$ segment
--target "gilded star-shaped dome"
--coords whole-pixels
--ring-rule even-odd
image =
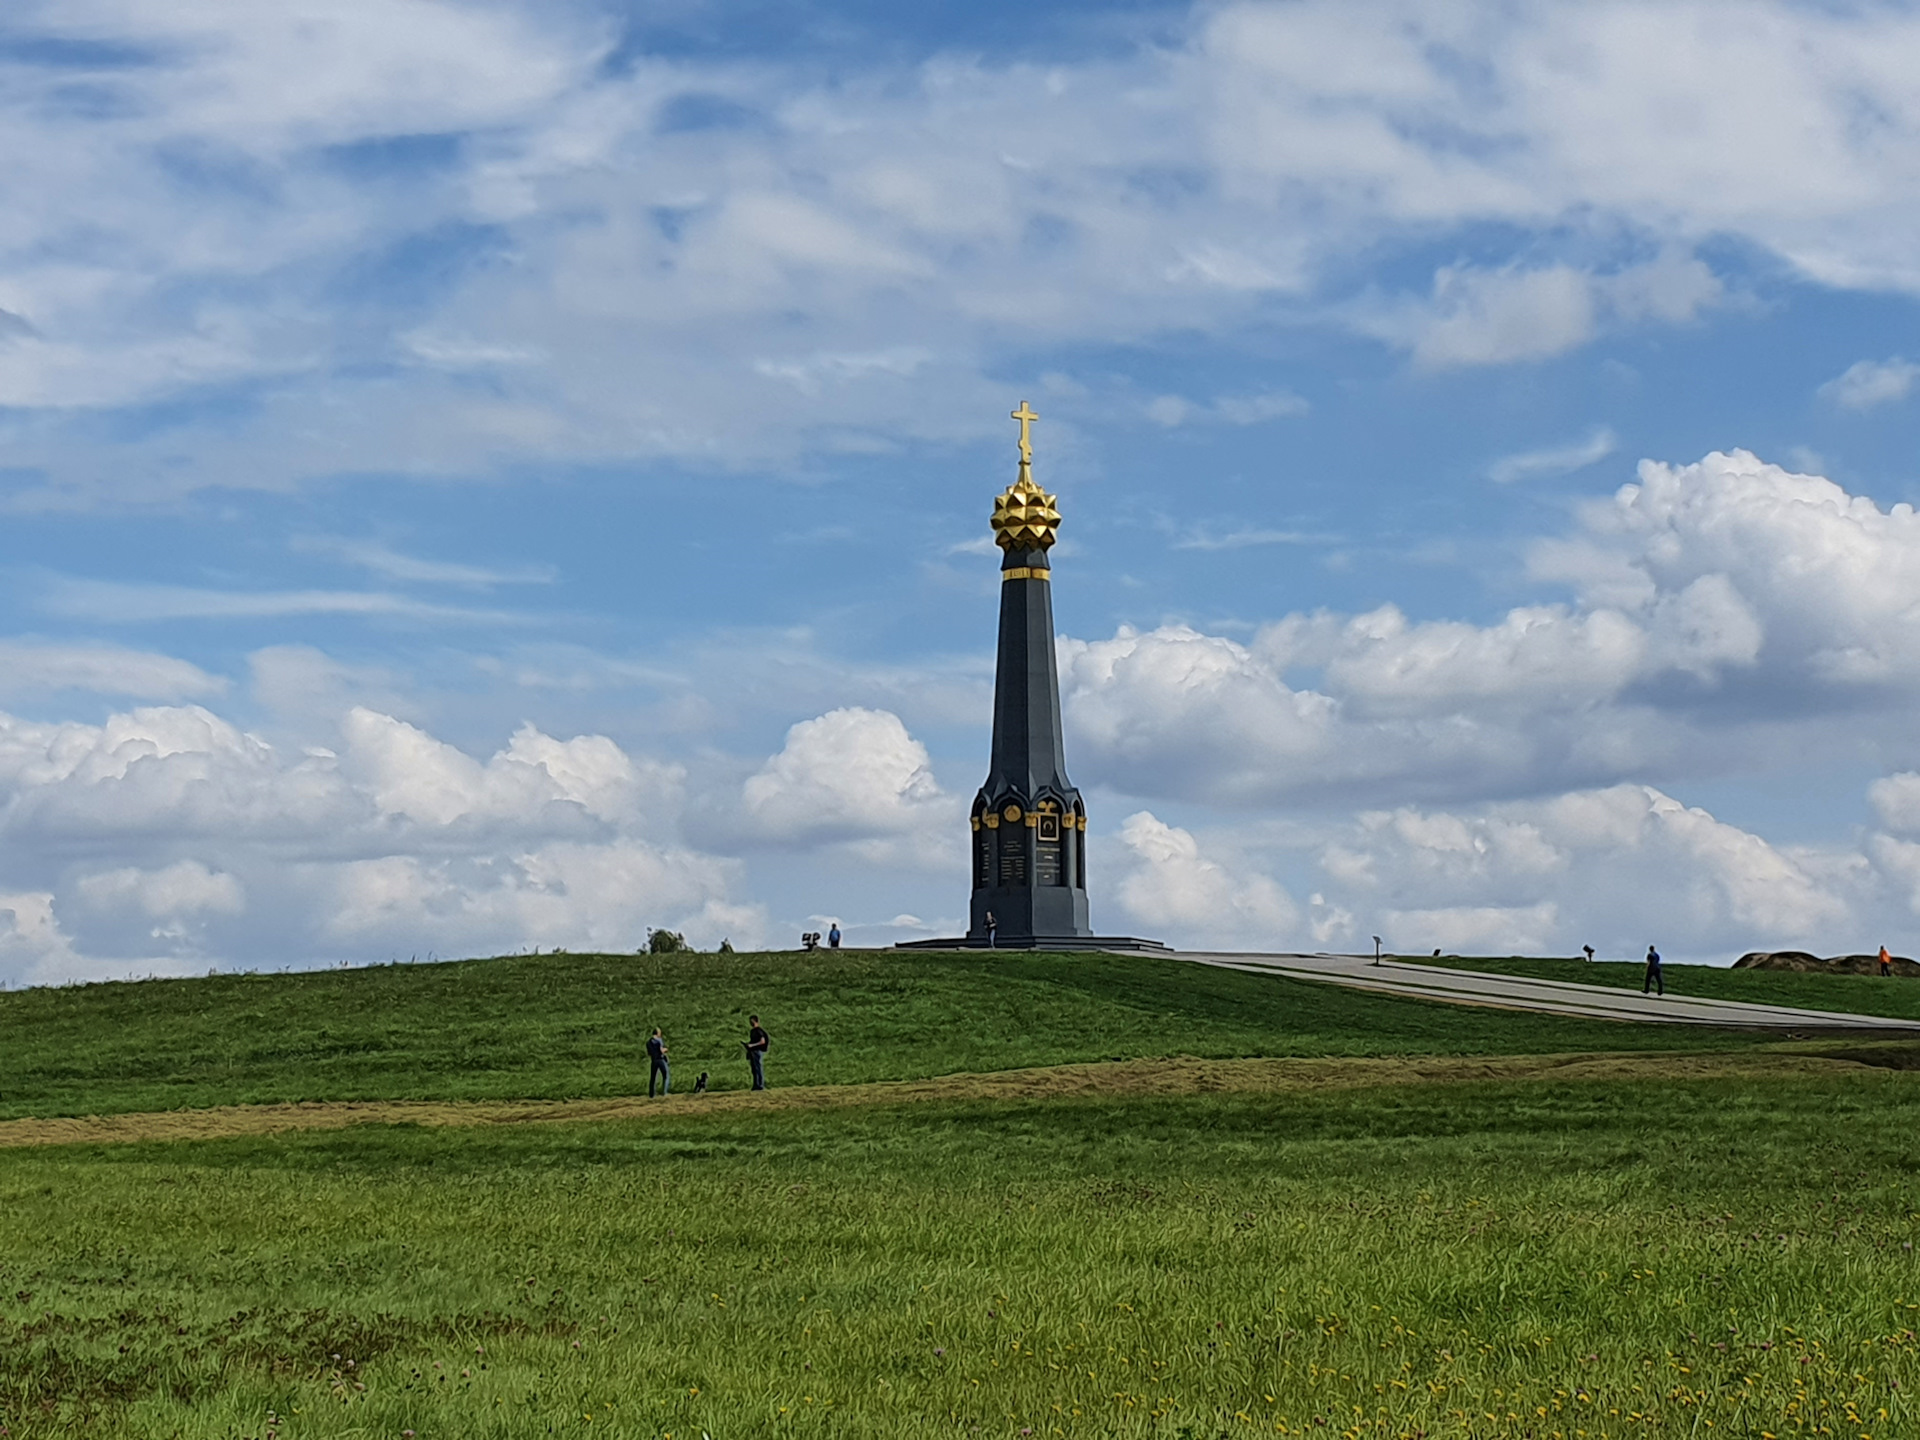
[[[1004,550],[1048,549],[1054,543],[1060,518],[1055,496],[1046,494],[1032,481],[1028,465],[1023,461],[1017,481],[996,498],[991,523],[997,544]]]

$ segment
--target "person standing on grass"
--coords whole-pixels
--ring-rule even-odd
[[[842,936],[836,920],[830,927],[828,934],[828,945],[830,949],[838,949],[841,945]]]
[[[1660,996],[1664,997],[1664,988],[1661,957],[1654,946],[1649,945],[1645,963],[1645,976],[1643,982],[1643,995],[1655,990]]]
[[[646,1043],[646,1049],[650,1060],[649,1097],[653,1098],[655,1091],[655,1081],[659,1083],[661,1096],[668,1095],[670,1087],[670,1072],[667,1047],[661,1028],[655,1027]]]
[[[996,918],[992,911],[987,911],[984,917],[984,926],[987,948],[995,948],[995,944],[997,925]]]
[[[765,1090],[764,1060],[770,1041],[768,1034],[761,1026],[757,1015],[750,1015],[750,1032],[745,1047],[752,1077],[752,1090]]]
[[[1885,977],[1892,975],[1891,965],[1893,959],[1884,943],[1879,949],[1878,960],[1878,972],[1880,976]]]

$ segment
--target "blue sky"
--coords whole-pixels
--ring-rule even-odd
[[[1093,801],[1095,923],[1193,945],[1603,950],[1726,959],[1752,946],[1912,950],[1920,920],[1920,522],[1915,522],[1920,22],[1907,7],[1755,4],[687,5],[536,4],[27,1],[0,21],[0,775],[0,978],[13,982],[543,947],[632,946],[661,924],[703,943],[783,943],[831,916],[862,944],[950,931],[964,912],[963,808],[984,769],[996,583],[984,517],[1012,474],[1015,402],[1037,408],[1036,469],[1065,512],[1056,574],[1071,769]]]

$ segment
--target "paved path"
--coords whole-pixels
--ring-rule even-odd
[[[1180,952],[1177,959],[1255,973],[1275,974],[1439,1001],[1602,1019],[1794,1031],[1878,1031],[1920,1035],[1920,1023],[1882,1017],[1682,996],[1670,989],[1664,998],[1603,986],[1524,978],[1386,960],[1376,967],[1370,956]]]

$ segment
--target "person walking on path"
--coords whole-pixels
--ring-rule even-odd
[[[1883,977],[1891,976],[1892,957],[1884,944],[1879,948],[1878,961],[1878,974]]]
[[[1656,948],[1650,944],[1645,961],[1645,977],[1643,983],[1643,995],[1655,990],[1660,996],[1664,997],[1664,988],[1661,957]]]
[[[649,1097],[654,1097],[656,1079],[659,1083],[661,1096],[668,1095],[670,1088],[670,1072],[667,1046],[660,1028],[655,1026],[645,1045],[650,1060]]]
[[[752,1090],[765,1090],[764,1063],[765,1055],[770,1043],[768,1032],[761,1026],[757,1015],[749,1015],[750,1026],[749,1039],[744,1043],[752,1077]]]

